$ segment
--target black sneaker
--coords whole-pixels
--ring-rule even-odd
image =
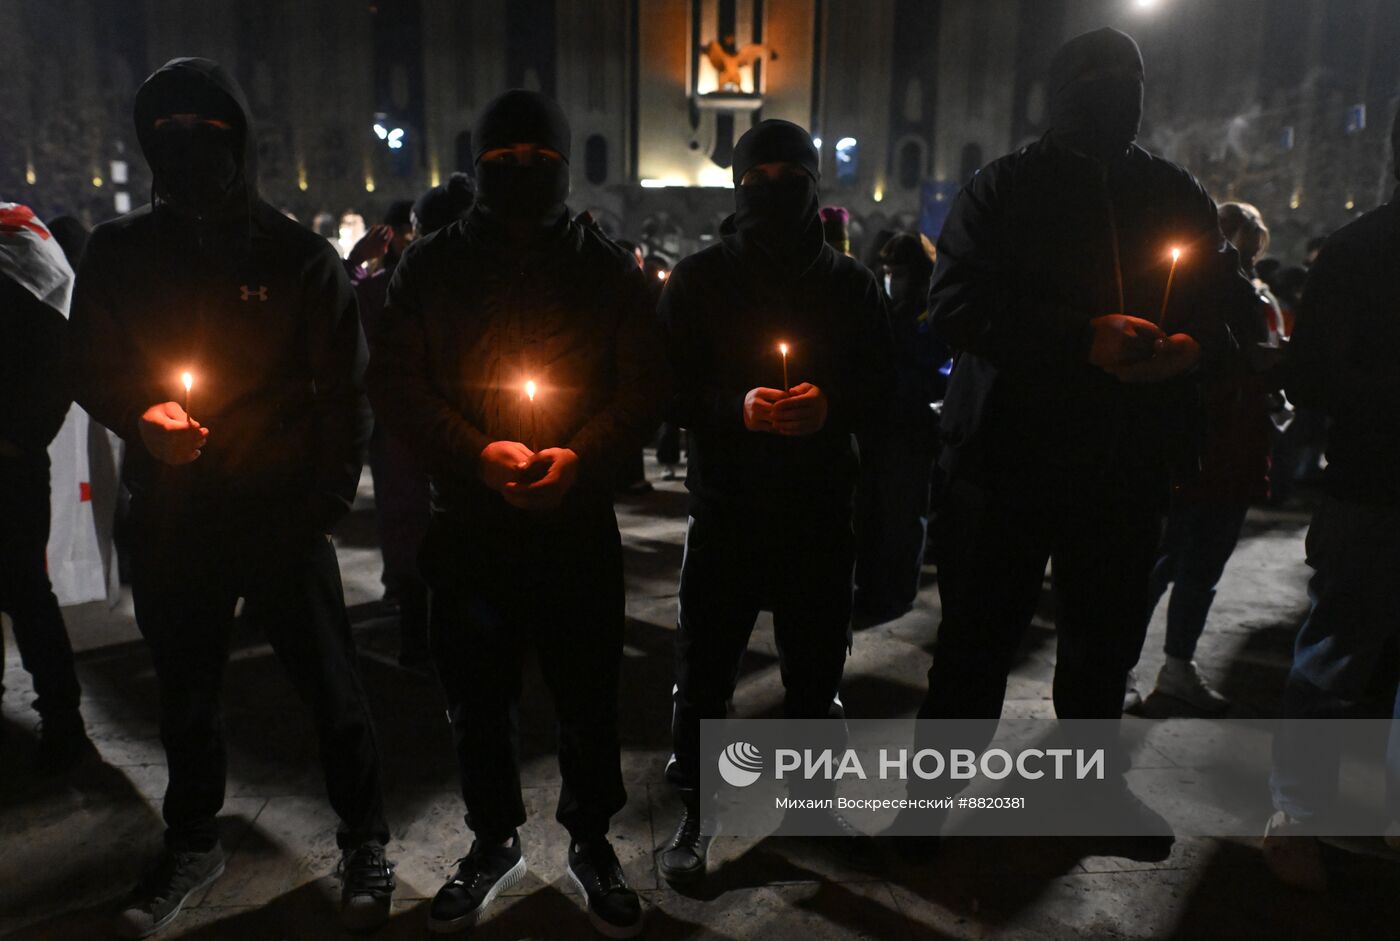
[[[1120,778],[1109,782],[1088,798],[1094,802],[1096,820],[1108,833],[1081,837],[1081,851],[1095,855],[1116,856],[1142,862],[1160,862],[1170,857],[1174,843],[1174,834],[1168,821],[1138,798]]]
[[[696,883],[706,875],[708,853],[713,834],[702,833],[701,817],[697,809],[687,806],[672,838],[659,854],[658,863],[660,874],[669,882],[680,884]]]
[[[224,873],[226,855],[217,843],[209,852],[166,852],[154,869],[134,891],[115,920],[113,930],[120,937],[130,939],[145,938],[167,926],[177,917],[185,903],[192,894],[210,885]]]
[[[53,774],[63,773],[72,769],[97,754],[95,747],[87,735],[84,723],[80,713],[75,711],[44,716],[39,725],[39,743],[37,759],[40,769],[46,773]]]
[[[628,886],[620,864],[609,842],[603,838],[584,844],[571,842],[568,857],[568,874],[585,897],[591,923],[598,933],[608,938],[625,939],[637,937],[643,931],[643,915],[639,895]]]
[[[344,851],[339,868],[342,884],[340,917],[343,927],[352,932],[369,932],[382,927],[388,920],[392,896],[396,886],[393,864],[386,859],[384,846],[376,842],[367,842],[351,850]]]
[[[453,878],[438,891],[431,904],[428,923],[429,930],[436,933],[451,933],[476,924],[497,895],[519,883],[526,873],[526,865],[518,835],[512,835],[510,845],[488,844],[477,838],[466,856],[458,860],[458,868]]]

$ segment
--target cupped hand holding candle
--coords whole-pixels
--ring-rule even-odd
[[[742,406],[743,421],[746,429],[757,432],[771,432],[775,431],[773,423],[774,408],[778,402],[785,398],[786,391],[764,387],[757,387],[747,392]]]
[[[1121,381],[1129,383],[1153,383],[1173,378],[1194,368],[1200,362],[1201,348],[1196,340],[1187,334],[1179,333],[1156,340],[1154,355],[1148,360],[1107,370]]]
[[[1165,337],[1164,333],[1157,325],[1145,319],[1123,314],[1110,314],[1090,319],[1091,338],[1087,362],[1104,369],[1113,369],[1147,360],[1153,356],[1155,343]]]
[[[138,428],[143,444],[156,459],[171,465],[181,465],[190,463],[198,458],[210,432],[193,419],[179,403],[171,401],[153,405],[144,412],[138,422]]]
[[[773,411],[773,429],[779,434],[789,436],[803,436],[816,433],[824,426],[828,413],[828,398],[820,388],[808,382],[804,382],[790,390],[790,394],[775,404]]]
[[[577,481],[579,458],[573,450],[566,448],[547,448],[536,452],[519,480],[506,485],[504,491],[506,502],[516,508],[531,511],[545,511],[557,509]]]
[[[483,483],[491,489],[504,494],[508,485],[517,482],[528,465],[533,455],[529,448],[520,442],[510,441],[498,441],[490,443],[481,451],[478,463],[478,473]]]

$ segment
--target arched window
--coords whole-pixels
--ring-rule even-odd
[[[606,182],[608,174],[608,148],[606,139],[601,134],[593,134],[586,138],[584,156],[584,167],[585,177],[590,184],[600,185]]]
[[[897,171],[896,177],[900,188],[908,190],[916,189],[923,178],[924,154],[924,147],[920,141],[913,139],[908,139],[901,144],[898,150],[896,167]]]

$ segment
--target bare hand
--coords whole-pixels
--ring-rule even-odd
[[[506,502],[517,508],[533,511],[557,510],[577,480],[579,459],[575,451],[565,448],[547,448],[535,453],[525,471],[525,478],[532,476],[531,471],[543,466],[545,470],[542,476],[532,482],[517,480],[506,485],[505,496]]]
[[[1109,370],[1148,360],[1153,354],[1154,342],[1165,337],[1162,330],[1150,321],[1122,314],[1112,314],[1091,319],[1093,334],[1088,360],[1093,365]]]
[[[357,267],[373,259],[381,258],[387,254],[389,246],[394,234],[392,227],[384,224],[375,224],[370,227],[365,235],[360,238],[352,248],[347,259],[353,266]]]
[[[803,436],[816,433],[824,426],[828,413],[828,399],[824,392],[813,384],[804,382],[794,387],[789,394],[774,406],[773,425],[777,433],[790,436]]]
[[[198,458],[209,434],[208,430],[188,416],[179,403],[171,401],[151,406],[144,412],[138,424],[141,439],[148,451],[158,460],[171,465],[182,465],[190,463]]]
[[[1157,341],[1155,355],[1147,361],[1108,370],[1121,381],[1129,383],[1150,383],[1164,381],[1189,371],[1198,364],[1201,356],[1201,349],[1196,340],[1186,334],[1176,334]]]
[[[746,395],[743,405],[743,419],[745,427],[750,431],[763,432],[772,432],[776,430],[773,424],[774,406],[787,395],[784,391],[771,388],[759,387],[750,390]]]
[[[479,475],[483,483],[492,490],[505,494],[507,486],[519,480],[534,454],[523,443],[512,441],[496,441],[486,446],[481,452],[479,462]]]

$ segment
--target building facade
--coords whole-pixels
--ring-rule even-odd
[[[949,199],[977,167],[1043,133],[1046,108],[1045,69],[1055,48],[1068,36],[1108,23],[1136,35],[1147,59],[1148,95],[1143,142],[1196,171],[1217,197],[1256,201],[1276,231],[1304,235],[1334,226],[1388,196],[1385,144],[1399,79],[1400,12],[1385,0],[1252,0],[1226,4],[1197,0],[276,0],[9,0],[0,10],[0,196],[32,203],[43,215],[71,212],[95,222],[149,198],[149,182],[130,122],[131,99],[144,76],[172,56],[205,55],[225,63],[245,86],[256,116],[263,194],[303,218],[355,207],[372,222],[392,199],[411,198],[455,170],[471,171],[471,125],[483,105],[502,89],[527,86],[558,98],[574,124],[573,207],[588,210],[609,230],[680,254],[713,237],[731,207],[730,162],[734,141],[757,119],[777,116],[805,125],[820,143],[824,202],[849,208],[856,242],[882,228],[936,227]]]

